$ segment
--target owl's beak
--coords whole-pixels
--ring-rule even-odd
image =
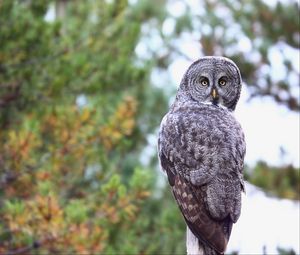
[[[212,91],[212,95],[213,99],[217,99],[217,95],[218,97],[216,89],[213,88]]]
[[[213,101],[212,99],[213,104],[217,104],[219,99],[219,97],[216,89],[214,88],[213,87],[211,94]]]

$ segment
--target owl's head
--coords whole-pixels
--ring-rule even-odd
[[[210,56],[201,58],[193,63],[186,72],[182,80],[177,97],[184,96],[182,97],[187,97],[195,101],[202,103],[210,103],[216,105],[220,105],[225,107],[232,111],[234,110],[240,96],[242,80],[241,77],[240,72],[236,64],[230,59],[223,57]]]

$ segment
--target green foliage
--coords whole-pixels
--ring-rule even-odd
[[[248,181],[270,193],[279,197],[284,198],[300,200],[300,194],[299,190],[300,186],[300,170],[290,165],[285,167],[270,167],[267,163],[263,162],[258,162],[256,166],[252,169],[246,168],[245,173],[245,177]]]
[[[277,250],[280,255],[296,255],[296,252],[292,249],[290,249],[290,250],[278,247]]]
[[[136,168],[132,177],[129,184],[131,188],[138,190],[141,190],[149,188],[149,184],[151,183],[151,179],[153,175],[151,174],[150,173],[151,170],[145,171],[139,168]]]
[[[45,21],[46,11],[54,5],[54,1],[2,1],[0,5],[1,40],[0,49],[0,140],[3,145],[0,149],[1,187],[0,200],[3,205],[0,210],[0,253],[26,251],[34,253],[36,247],[39,254],[68,253],[130,252],[139,253],[150,248],[145,239],[141,245],[136,237],[145,238],[141,233],[154,227],[149,222],[142,225],[143,219],[148,219],[142,206],[153,202],[149,197],[155,181],[153,172],[141,167],[137,159],[140,149],[145,143],[143,137],[157,126],[166,104],[157,89],[151,87],[148,80],[150,69],[149,63],[142,66],[136,65],[137,59],[134,50],[139,40],[142,22],[149,17],[145,15],[136,15],[127,1],[119,1],[111,3],[103,1],[68,2],[64,9],[65,15],[53,21]],[[158,252],[158,245],[151,244],[152,252]],[[134,160],[129,163],[126,153],[131,153]],[[160,110],[157,105],[163,106]],[[151,100],[146,99],[151,95]]]
[[[87,208],[84,200],[76,199],[71,199],[68,204],[65,208],[65,213],[66,219],[67,219],[71,222],[76,223],[74,224],[79,224],[84,222],[87,221],[88,215],[88,208]]]
[[[24,203],[21,201],[11,201],[7,200],[6,202],[5,200],[3,211],[4,209],[5,213],[12,215],[22,215],[20,214],[24,213]]]

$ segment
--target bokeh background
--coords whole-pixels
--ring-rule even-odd
[[[222,55],[233,59],[240,68],[244,82],[243,93],[235,115],[246,132],[247,150],[245,173],[247,192],[243,197],[243,208],[240,220],[234,227],[227,254],[299,254],[299,183],[299,53],[300,43],[299,2],[290,0],[275,1],[257,0],[204,0],[200,1],[154,0],[38,0],[0,0],[0,254],[185,254],[185,224],[166,184],[166,179],[158,165],[156,150],[157,133],[160,121],[173,100],[182,75],[190,64],[199,57],[207,55]]]

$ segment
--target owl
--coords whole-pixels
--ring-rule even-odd
[[[180,85],[174,102],[161,122],[158,140],[158,151],[161,167],[166,172],[172,192],[187,225],[203,246],[206,254],[224,254],[229,239],[233,223],[237,223],[241,210],[241,192],[244,191],[243,168],[246,147],[243,130],[233,114],[240,96],[242,82],[240,72],[236,64],[228,58],[211,56],[200,58],[191,65],[184,75]]]

